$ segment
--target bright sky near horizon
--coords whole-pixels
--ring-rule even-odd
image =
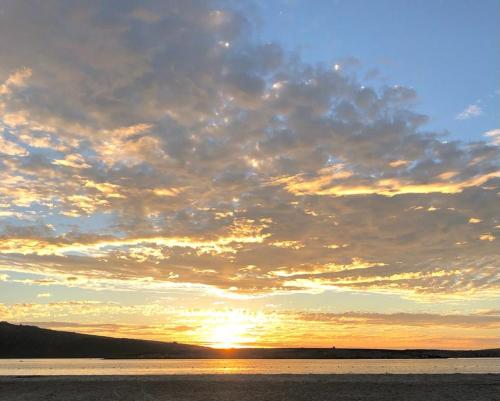
[[[0,0],[0,320],[96,334],[167,340],[217,346],[319,346],[421,348],[500,348],[500,227],[499,24],[500,1],[318,0],[227,1],[193,0],[28,1]]]

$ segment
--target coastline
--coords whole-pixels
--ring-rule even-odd
[[[256,374],[214,374],[208,375],[103,376],[0,376],[0,401],[52,400],[96,401],[105,399],[129,401],[148,400],[168,401],[172,400],[219,400],[223,401],[272,400],[302,401],[311,400],[357,400],[368,399],[374,401],[397,400],[423,400],[430,401],[448,399],[460,401],[491,401],[500,399],[500,374],[323,374],[280,374],[276,375]]]

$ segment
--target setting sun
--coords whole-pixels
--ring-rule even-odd
[[[243,341],[246,330],[244,326],[237,323],[233,324],[229,322],[228,324],[214,327],[210,340],[213,347],[220,348],[238,348]]]
[[[259,318],[258,316],[249,314],[238,310],[232,310],[230,311],[223,311],[211,313],[211,325],[209,329],[208,338],[209,345],[216,348],[237,348],[251,344],[255,342],[255,337],[250,333],[255,333],[255,328]]]

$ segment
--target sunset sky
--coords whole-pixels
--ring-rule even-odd
[[[81,0],[0,0],[0,320],[95,334],[184,342],[221,347],[246,346],[309,346],[423,348],[500,348],[500,109],[498,0],[353,0],[205,0]]]

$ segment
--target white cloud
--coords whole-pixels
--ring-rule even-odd
[[[494,145],[499,146],[500,146],[500,128],[492,130],[486,132],[484,135],[489,138]]]
[[[478,104],[472,104],[468,106],[462,111],[456,115],[456,119],[460,120],[464,120],[472,118],[477,117],[483,114],[483,110],[481,108]]]

